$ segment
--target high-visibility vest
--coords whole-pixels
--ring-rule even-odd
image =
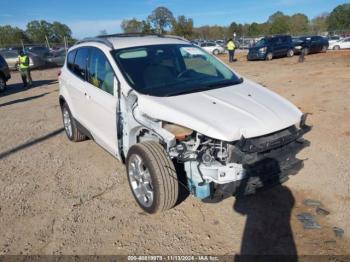
[[[235,49],[235,45],[233,41],[229,41],[227,44],[227,49],[230,50],[234,50]]]
[[[19,65],[21,69],[25,69],[29,68],[29,57],[26,55],[22,55],[24,56],[19,56],[19,59],[20,65]]]

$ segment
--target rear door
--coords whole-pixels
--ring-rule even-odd
[[[97,143],[99,144],[112,154],[118,157],[117,126],[117,107],[118,103],[117,92],[117,81],[113,70],[106,56],[99,48],[91,47],[90,55],[87,70],[87,79],[88,79],[86,88],[88,105],[86,111],[89,117],[89,129]]]
[[[317,36],[313,36],[312,38],[311,36],[310,49],[310,50],[312,53],[321,51],[322,47],[321,39],[318,37]]]
[[[88,126],[88,115],[86,112],[87,103],[86,98],[86,71],[87,61],[89,53],[89,47],[82,47],[69,52],[67,59],[67,66],[71,77],[69,77],[65,83],[67,90],[72,101],[70,106],[73,110],[73,114],[74,118],[78,120],[79,123],[86,127]]]

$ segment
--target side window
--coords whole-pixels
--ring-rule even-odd
[[[216,45],[213,43],[208,43],[207,46],[210,47],[214,47]]]
[[[89,50],[88,48],[79,48],[77,51],[75,59],[73,68],[73,72],[80,78],[85,80],[86,73],[86,69],[87,61]]]
[[[74,58],[75,60],[76,50],[73,50],[69,52],[67,56],[67,65],[68,69],[72,70],[73,72]]]
[[[114,73],[112,68],[106,57],[102,51],[96,48],[92,48],[91,50],[89,62],[87,69],[88,73],[88,79],[89,83],[102,90],[112,95],[114,94]]]

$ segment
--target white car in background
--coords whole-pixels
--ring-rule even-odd
[[[331,45],[343,39],[343,37],[339,36],[332,36],[328,37],[329,46],[330,45]]]
[[[337,50],[343,49],[347,49],[350,48],[350,37],[349,37],[338,41],[331,44],[331,42],[328,49]]]
[[[225,52],[225,48],[223,47],[219,44],[212,42],[203,42],[205,43],[200,43],[199,46],[203,49],[212,54],[217,55]]]

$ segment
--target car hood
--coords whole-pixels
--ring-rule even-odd
[[[139,95],[138,102],[140,111],[151,117],[183,126],[191,129],[213,138],[226,141],[234,141],[239,139],[243,136],[247,138],[260,136],[284,129],[299,122],[303,113],[287,100],[267,89],[249,80],[245,79],[242,84],[201,92],[169,97],[159,97],[144,95]]]

